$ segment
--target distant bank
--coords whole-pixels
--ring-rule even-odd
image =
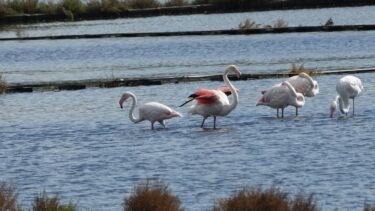
[[[56,14],[32,14],[0,16],[0,24],[10,24],[29,23],[42,22],[65,21],[97,20],[102,19],[127,18],[156,16],[167,15],[205,14],[218,13],[241,12],[274,10],[297,9],[322,8],[337,7],[345,7],[360,6],[375,5],[375,0],[284,0],[272,0],[270,1],[244,1],[245,3],[234,5],[228,3],[218,4],[213,4],[193,5],[173,7],[162,7],[146,9],[130,9],[115,13],[111,12],[101,11],[100,10],[92,12],[73,13],[68,11],[60,12]]]

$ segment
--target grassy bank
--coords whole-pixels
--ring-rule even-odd
[[[289,194],[276,187],[272,187],[264,189],[259,187],[246,187],[233,193],[227,197],[215,199],[211,208],[212,211],[242,211],[247,210],[268,211],[272,210],[283,211],[317,211],[321,209],[316,200],[312,194],[307,195],[301,192],[294,195]],[[124,211],[180,211],[184,210],[178,196],[173,194],[168,185],[158,180],[144,180],[134,186],[133,190],[129,195],[124,197],[122,205]],[[44,191],[36,196],[30,206],[32,211],[74,211],[83,210],[78,203],[69,202],[68,204],[61,203],[59,195],[50,196]],[[17,190],[14,185],[10,185],[5,182],[0,182],[0,206],[2,210],[13,211],[31,210],[23,208],[19,204]],[[375,211],[375,207],[369,204],[364,204],[363,211]],[[84,208],[84,210],[90,210],[94,208]],[[336,208],[337,211],[341,209]]]

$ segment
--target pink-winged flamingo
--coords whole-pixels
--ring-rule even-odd
[[[362,81],[358,78],[354,76],[350,75],[348,75],[339,79],[336,85],[336,90],[338,94],[332,102],[330,106],[330,117],[332,118],[334,115],[336,111],[337,105],[337,101],[339,104],[339,108],[341,112],[347,116],[348,112],[349,112],[350,106],[349,99],[352,99],[353,111],[353,116],[355,115],[354,102],[356,97],[362,92],[364,87],[363,86]]]
[[[137,123],[141,122],[142,121],[147,120],[151,122],[151,129],[154,129],[154,122],[159,122],[165,129],[165,120],[168,119],[175,117],[182,117],[182,115],[178,112],[163,104],[156,102],[149,102],[144,104],[139,107],[139,116],[135,117],[133,112],[137,104],[137,98],[133,93],[129,92],[125,92],[121,97],[119,101],[120,107],[123,108],[123,103],[129,98],[133,99],[132,100],[132,104],[129,113],[129,118],[132,122]]]
[[[303,72],[298,75],[294,76],[291,77],[286,80],[287,81],[295,88],[296,92],[298,92],[302,94],[306,97],[312,97],[316,96],[319,92],[319,86],[317,82],[317,81],[314,80],[306,73]],[[298,107],[296,107],[296,116],[298,116]]]
[[[234,65],[229,65],[226,69],[223,74],[223,79],[226,87],[222,87],[214,90],[202,89],[197,90],[195,93],[189,96],[189,100],[180,106],[184,105],[188,102],[195,100],[195,103],[189,108],[189,112],[193,115],[197,114],[202,116],[203,118],[201,125],[201,128],[203,128],[206,119],[210,116],[214,116],[213,127],[216,130],[216,116],[227,116],[230,112],[234,110],[238,104],[239,100],[237,89],[233,85],[228,78],[228,74],[231,73],[236,74],[237,78],[240,78],[241,73],[238,68]],[[227,95],[231,95],[229,94],[233,94],[233,101],[229,102]]]
[[[261,92],[262,96],[258,101],[256,105],[257,106],[262,105],[277,109],[277,118],[279,118],[279,109],[281,109],[282,113],[281,119],[282,118],[284,117],[284,108],[290,105],[296,107],[302,107],[305,103],[305,98],[303,94],[297,92],[294,88],[288,81],[284,81],[283,83],[277,84],[273,86],[269,89]]]

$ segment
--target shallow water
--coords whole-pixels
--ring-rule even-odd
[[[73,22],[45,23],[11,26],[0,31],[0,37],[18,37],[55,35],[78,34],[124,33],[145,32],[185,31],[214,30],[229,29],[238,28],[239,24],[247,19],[251,19],[258,24],[267,25],[274,25],[280,19],[284,21],[288,26],[317,26],[322,25],[331,17],[336,25],[367,24],[374,24],[375,20],[374,6],[364,6],[362,7],[350,7],[294,10],[280,10],[257,12],[229,13],[223,14],[201,14],[174,16],[164,16],[141,18],[124,18],[112,20],[104,20]]]
[[[146,178],[158,178],[169,185],[173,193],[179,196],[186,210],[210,210],[216,198],[229,196],[234,191],[246,186],[264,186],[275,185],[285,191],[292,193],[302,192],[315,194],[318,203],[325,211],[337,208],[344,210],[362,210],[364,202],[375,202],[373,185],[375,181],[374,170],[375,143],[373,135],[375,120],[372,110],[374,90],[375,74],[357,74],[364,82],[365,90],[356,102],[357,116],[328,118],[328,108],[335,95],[335,82],[340,76],[322,76],[316,78],[320,86],[320,94],[307,100],[306,104],[300,111],[301,117],[294,118],[294,108],[286,108],[285,119],[276,119],[276,111],[267,107],[256,107],[255,103],[260,96],[260,92],[283,79],[237,81],[233,83],[240,91],[240,104],[229,116],[218,118],[218,130],[199,129],[201,117],[187,115],[187,107],[177,108],[198,87],[213,88],[222,86],[222,82],[200,82],[138,87],[51,92],[37,92],[29,94],[12,94],[0,96],[0,139],[0,171],[2,180],[14,182],[18,188],[23,206],[30,206],[34,196],[45,189],[49,193],[58,193],[66,203],[71,200],[78,202],[80,208],[90,208],[94,210],[120,210],[123,198],[129,195],[134,185]],[[185,117],[168,120],[166,129],[151,130],[148,121],[133,125],[126,116],[131,103],[125,103],[125,110],[120,109],[117,102],[123,91],[133,91],[142,103],[153,100],[165,103],[181,112]],[[206,122],[208,128],[213,122],[209,118]]]
[[[349,69],[375,66],[375,31],[362,32],[305,33],[297,33],[273,35],[233,36],[193,36],[146,38],[124,38],[67,40],[12,42],[2,42],[0,50],[0,70],[8,82],[31,82],[50,81],[111,78],[122,77],[126,78],[131,77],[175,76],[194,75],[220,74],[227,65],[233,63],[240,66],[243,73],[268,73],[289,71],[292,64],[302,64],[307,68],[319,70],[342,69]]]

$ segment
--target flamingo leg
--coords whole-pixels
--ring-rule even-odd
[[[159,123],[164,127],[162,128],[166,128],[165,123],[165,121],[164,120],[160,120]]]
[[[151,122],[151,129],[154,130],[154,122]]]
[[[279,108],[277,108],[277,118],[279,118]]]
[[[204,123],[206,119],[206,117],[203,117],[202,123],[201,124],[201,128],[205,127],[204,126]]]
[[[282,114],[281,118],[284,118],[284,108],[281,108]]]
[[[214,119],[213,128],[216,129],[216,116],[214,116]]]
[[[354,117],[355,113],[354,100],[356,98],[353,98],[353,115]]]
[[[298,107],[296,107],[296,116],[298,116]]]

